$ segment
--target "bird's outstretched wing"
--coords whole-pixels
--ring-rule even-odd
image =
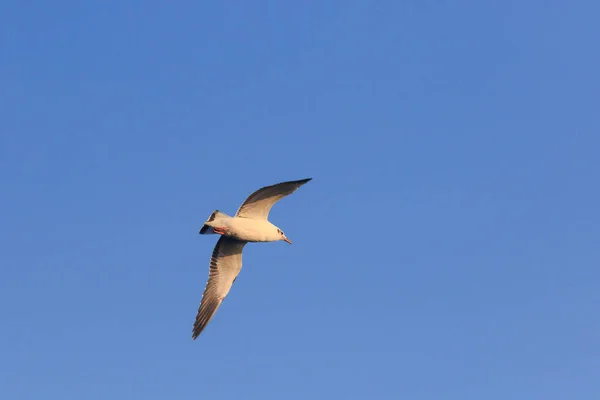
[[[301,180],[284,182],[269,186],[264,187],[254,192],[245,200],[236,213],[236,216],[245,218],[266,220],[273,205],[281,199],[293,193],[300,187],[310,181],[313,178],[309,178]]]
[[[247,242],[240,241],[222,236],[218,241],[213,251],[210,263],[209,274],[209,278],[205,289],[202,298],[194,324],[192,338],[196,339],[204,329],[215,313],[228,293],[234,281],[238,275],[242,267],[242,250]]]

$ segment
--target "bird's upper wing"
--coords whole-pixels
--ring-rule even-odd
[[[300,187],[312,179],[311,177],[303,180],[284,182],[269,186],[264,187],[251,194],[244,202],[236,212],[236,216],[253,219],[267,219],[271,208],[277,201],[293,193]]]
[[[239,273],[242,267],[242,252],[243,248],[247,242],[237,240],[221,236],[215,247],[210,261],[209,278],[203,294],[194,325],[193,330],[192,338],[196,339],[206,326],[213,316],[228,293],[231,287],[233,282]]]

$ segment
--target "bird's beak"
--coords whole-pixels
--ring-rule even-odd
[[[286,236],[283,240],[290,244],[293,244]]]

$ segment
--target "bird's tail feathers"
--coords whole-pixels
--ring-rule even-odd
[[[215,210],[209,217],[205,223],[200,230],[199,234],[214,234],[212,227],[207,224],[213,221],[218,218],[232,218],[232,217],[218,210]]]

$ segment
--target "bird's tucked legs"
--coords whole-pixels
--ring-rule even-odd
[[[228,230],[227,228],[219,227],[214,227],[213,229],[214,233],[222,235],[224,235]]]

